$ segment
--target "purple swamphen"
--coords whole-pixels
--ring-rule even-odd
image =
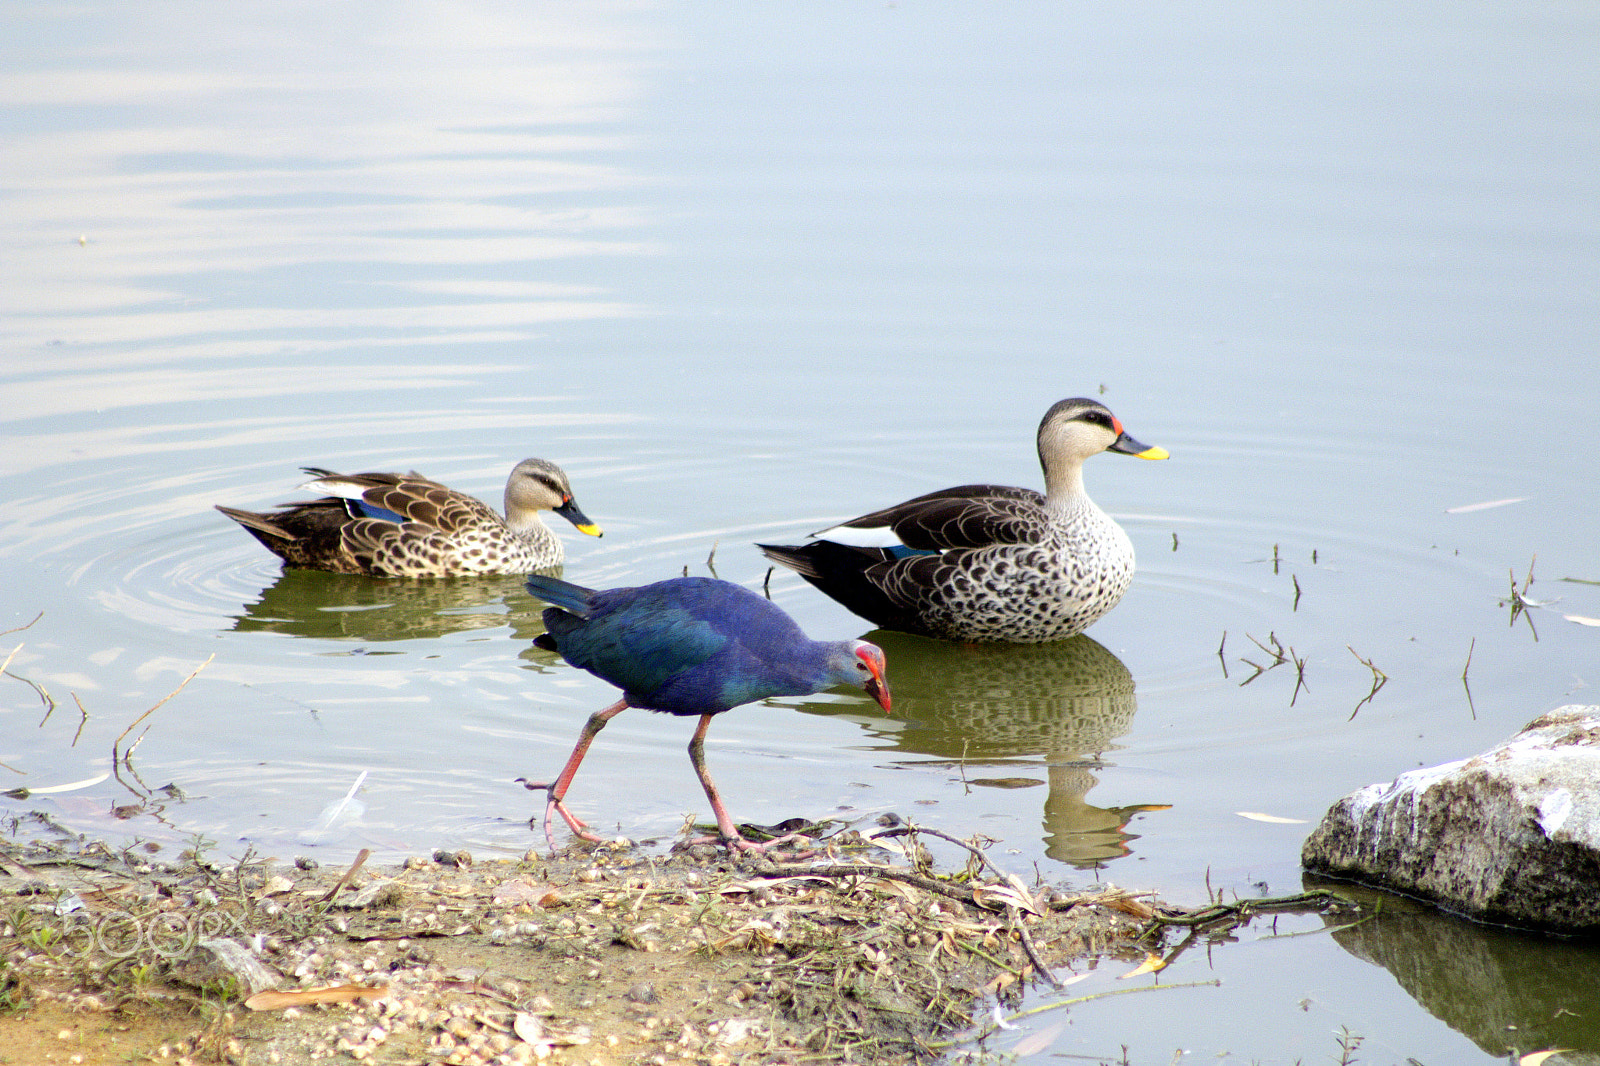
[[[552,815],[559,812],[575,834],[586,841],[601,840],[564,806],[565,794],[592,740],[611,719],[629,706],[700,719],[687,751],[713,810],[722,839],[729,849],[762,850],[763,846],[744,840],[726,811],[704,764],[703,742],[712,717],[736,706],[776,696],[811,694],[835,686],[860,686],[888,712],[891,706],[883,653],[877,646],[860,640],[822,642],[810,640],[786,613],[763,597],[734,583],[710,578],[682,577],[638,587],[596,591],[547,576],[531,575],[525,584],[529,592],[552,605],[542,612],[546,630],[533,642],[623,690],[622,700],[590,716],[561,774],[550,785],[528,784],[548,791],[544,827],[549,841]]]

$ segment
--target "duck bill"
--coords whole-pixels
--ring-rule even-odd
[[[1165,449],[1158,446],[1149,446],[1140,442],[1123,432],[1110,447],[1109,450],[1131,455],[1148,460],[1157,460],[1169,458],[1169,454]]]
[[[603,535],[603,530],[589,519],[578,507],[573,499],[569,498],[560,506],[553,509],[554,513],[566,519],[573,524],[578,531],[591,536],[599,537]]]

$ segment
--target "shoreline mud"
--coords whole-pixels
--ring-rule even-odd
[[[1049,993],[1109,965],[1129,976],[1158,969],[1167,937],[1196,927],[1193,914],[1109,885],[1082,890],[1027,882],[990,862],[985,845],[906,825],[874,838],[835,839],[812,859],[780,863],[697,844],[660,855],[623,840],[479,862],[460,852],[413,858],[394,868],[342,867],[246,856],[225,860],[187,850],[173,859],[80,839],[0,844],[0,1024],[8,1043],[0,1060],[35,1063],[218,1062],[245,1064],[350,1061],[505,1065],[543,1061],[594,1063],[902,1063],[982,1050],[1029,994]],[[966,857],[964,867],[936,870],[925,842]]]

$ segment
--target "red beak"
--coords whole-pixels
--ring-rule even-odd
[[[869,644],[865,644],[857,650],[858,657],[867,665],[872,676],[864,685],[865,691],[872,696],[887,713],[892,713],[892,699],[886,678],[886,662],[881,649]]]

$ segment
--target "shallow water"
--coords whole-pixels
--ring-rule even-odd
[[[148,726],[128,768],[98,786],[22,802],[75,829],[179,843],[195,833],[267,855],[526,850],[532,799],[513,780],[550,773],[610,689],[529,646],[539,615],[514,578],[417,584],[287,572],[211,505],[259,507],[295,497],[300,466],[418,470],[496,503],[512,464],[532,454],[560,462],[603,540],[563,529],[569,578],[598,586],[708,571],[759,588],[766,572],[754,548],[929,489],[976,480],[1038,486],[1032,431],[1055,399],[1095,394],[1170,462],[1092,459],[1085,478],[1134,539],[1141,569],[1126,600],[1083,638],[1038,648],[958,648],[886,634],[896,715],[844,692],[740,708],[711,729],[708,760],[737,818],[899,814],[998,840],[997,857],[1056,881],[1112,880],[1180,900],[1298,891],[1300,840],[1333,799],[1366,783],[1482,750],[1558,704],[1591,701],[1597,631],[1563,616],[1600,618],[1600,578],[1591,435],[1596,397],[1596,15],[1585,7],[1348,7],[1312,15],[1150,5],[1025,6],[970,15],[912,5],[800,13],[647,7],[346,6],[265,12],[42,4],[7,9],[0,92],[6,259],[0,293],[0,561],[6,588],[2,639],[0,775],[33,787],[94,778]],[[1176,1049],[1269,1062],[1332,1060],[1341,1025],[1366,1038],[1362,1061],[1489,1062],[1512,1046],[1600,1049],[1593,1000],[1591,952],[1430,918],[1345,934],[1261,940],[1184,955],[1163,981],[1224,977],[1222,988],[1166,991],[1077,1007],[1043,1053],[1167,1063]],[[705,804],[683,753],[691,723],[633,712],[609,726],[573,787],[573,807],[602,830],[664,841]],[[771,592],[816,637],[858,636],[866,626],[792,577],[776,575]],[[1481,958],[1500,977],[1458,996],[1447,958]],[[363,771],[362,814],[312,834]],[[1532,569],[1538,609],[1514,619],[1504,598]],[[1274,641],[1301,660],[1249,678]],[[182,692],[121,735],[204,662]]]

